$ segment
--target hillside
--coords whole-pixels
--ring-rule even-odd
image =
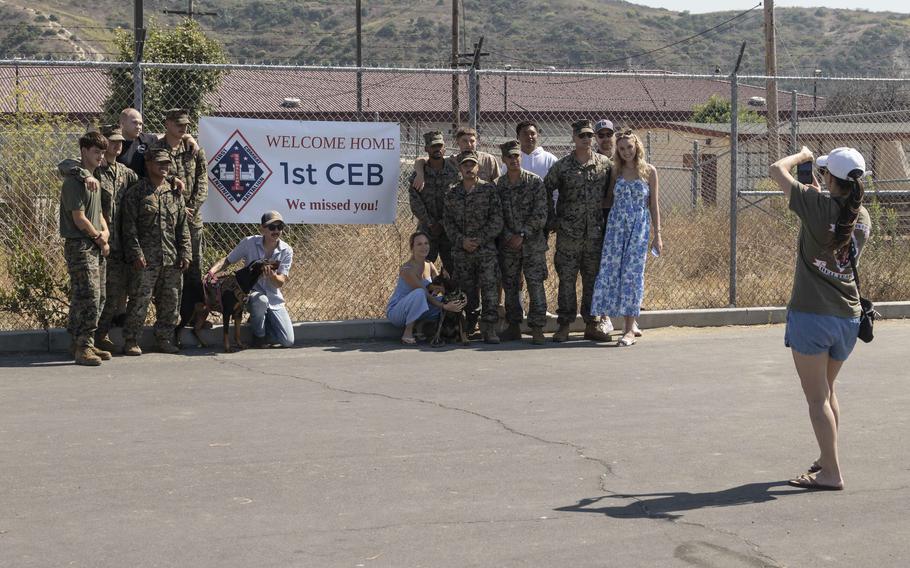
[[[465,51],[470,51],[472,42],[484,35],[484,50],[491,54],[483,60],[484,67],[542,68],[654,69],[706,73],[718,68],[729,73],[741,41],[749,43],[742,70],[750,74],[763,72],[762,11],[759,7],[737,18],[737,12],[701,14],[678,13],[614,0],[463,0]],[[196,11],[216,11],[219,15],[199,17],[204,27],[223,43],[232,61],[267,61],[348,65],[354,62],[354,2],[279,0],[209,0],[195,2]],[[893,75],[910,70],[910,15],[840,10],[785,8],[777,10],[779,74],[811,75],[814,69],[821,69],[825,75]],[[132,2],[104,0],[0,0],[0,57],[113,58],[113,29],[132,26]],[[416,7],[403,0],[372,0],[364,3],[364,63],[369,66],[449,66],[451,35],[451,0],[420,0]],[[185,9],[185,1],[146,0],[146,19],[154,18],[159,24],[175,23],[177,16],[163,15],[162,9]]]

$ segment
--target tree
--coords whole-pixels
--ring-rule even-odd
[[[696,104],[693,108],[692,122],[701,123],[730,123],[731,119],[732,105],[730,101],[713,93],[705,104]],[[756,123],[764,121],[756,112],[745,109],[740,109],[738,114],[739,122],[745,122]]]
[[[171,69],[151,68],[144,71],[143,107],[147,129],[153,131],[162,129],[165,110],[172,108],[187,108],[195,120],[209,109],[204,100],[207,95],[216,91],[225,71],[214,69]],[[147,62],[172,63],[225,63],[227,59],[223,48],[219,42],[206,36],[197,21],[187,18],[174,28],[162,29],[152,21],[147,32],[143,59]],[[111,92],[105,104],[105,113],[109,122],[115,122],[122,109],[132,106],[134,97],[132,69],[116,68],[108,71],[111,81]],[[133,60],[134,40],[131,32],[120,30],[115,35],[115,41],[120,60],[129,61]]]

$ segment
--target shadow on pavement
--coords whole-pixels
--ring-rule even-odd
[[[674,520],[682,517],[681,512],[713,507],[725,507],[766,502],[776,500],[778,496],[803,494],[807,491],[800,490],[770,491],[774,487],[788,487],[786,480],[772,482],[752,483],[713,492],[694,493],[684,492],[606,495],[594,498],[582,499],[577,504],[554,509],[558,511],[602,514],[614,518],[630,518],[634,519],[645,518]],[[632,499],[634,502],[621,506],[592,506],[608,499]]]

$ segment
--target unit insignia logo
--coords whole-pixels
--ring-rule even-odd
[[[228,138],[222,147],[212,158],[208,164],[209,179],[212,184],[237,213],[241,212],[249,203],[273,172],[252,147],[239,130],[235,130]]]

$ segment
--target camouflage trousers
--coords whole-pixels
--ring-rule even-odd
[[[523,319],[523,310],[520,302],[521,286],[521,279],[523,275],[527,284],[529,299],[528,323],[530,327],[543,327],[546,323],[546,310],[547,306],[544,282],[548,275],[545,250],[529,252],[524,250],[515,251],[510,249],[501,248],[499,257],[502,275],[502,285],[504,290],[506,319],[511,324],[520,324]]]
[[[113,318],[126,313],[128,295],[132,278],[132,267],[121,259],[119,254],[112,253],[110,257],[104,260],[106,277],[105,296],[101,313],[98,322],[97,335],[104,336],[109,332],[113,325]]]
[[[154,302],[156,317],[154,332],[156,340],[171,340],[178,320],[180,294],[182,287],[182,273],[177,266],[149,266],[142,270],[134,271],[134,279],[127,309],[127,318],[123,331],[124,340],[138,340],[147,315],[150,302]]]
[[[478,315],[481,321],[495,324],[499,318],[497,307],[499,296],[499,264],[496,257],[490,254],[478,255],[462,252],[453,255],[454,267],[453,276],[460,289],[466,293],[468,301],[465,310],[468,329],[472,329],[478,320]]]
[[[602,234],[595,238],[574,238],[557,235],[554,263],[559,280],[558,291],[557,323],[561,325],[570,324],[576,320],[578,313],[578,307],[576,286],[579,272],[581,273],[582,286],[581,315],[586,323],[593,323],[599,319],[590,314],[594,286],[601,259],[603,240]]]
[[[190,232],[192,256],[189,268],[187,269],[186,273],[201,282],[202,276],[202,271],[203,243],[203,229],[202,225],[197,226],[191,225],[189,227]]]
[[[432,236],[428,228],[420,226],[417,229],[427,233],[430,237],[430,249],[426,259],[434,264],[437,258],[441,258],[443,269],[451,275],[454,270],[454,265],[452,253],[452,245],[450,240],[444,232],[437,236]]]
[[[77,347],[93,346],[102,300],[102,291],[104,287],[104,272],[101,267],[101,251],[87,238],[67,238],[64,245],[64,256],[70,281],[69,308],[67,329]]]

